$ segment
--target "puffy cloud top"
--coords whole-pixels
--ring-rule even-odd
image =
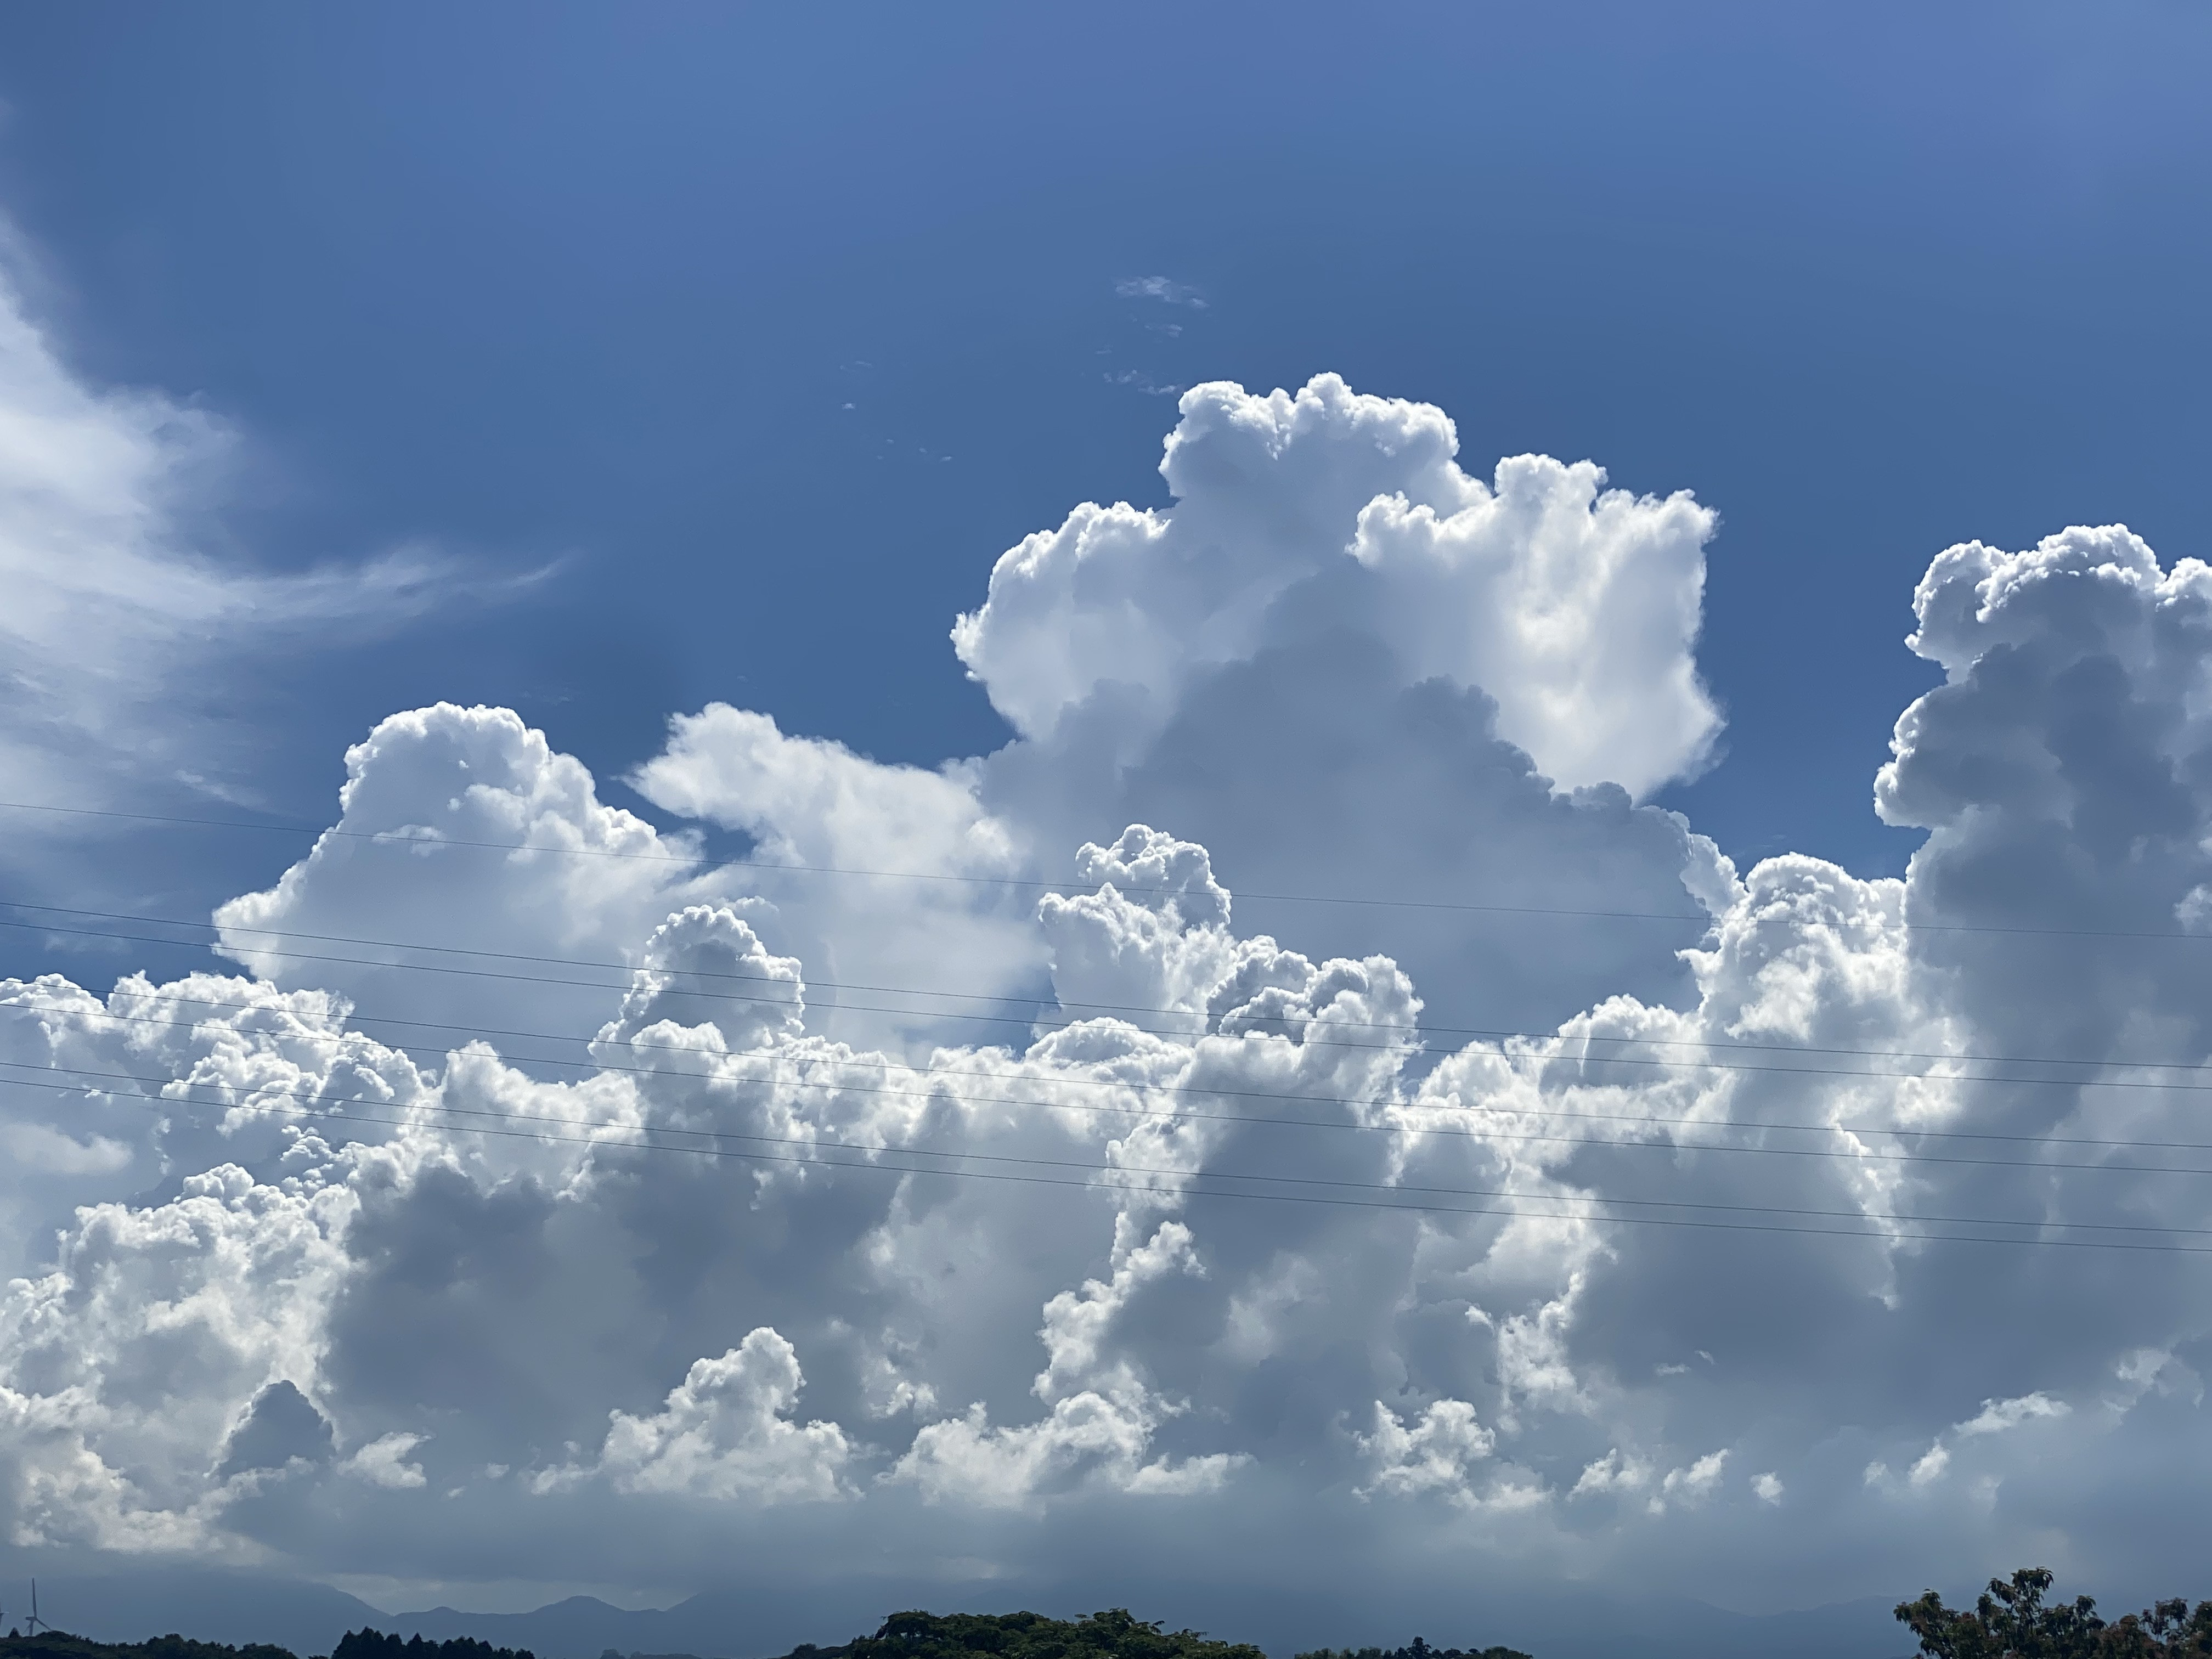
[[[1433,406],[1355,394],[1335,375],[1318,376],[1298,392],[1258,396],[1224,382],[1187,392],[1161,467],[1176,503],[1164,512],[1087,504],[1001,556],[984,606],[955,623],[954,647],[1002,714],[1027,738],[1049,737],[1071,712],[1108,690],[1133,699],[1142,726],[1164,725],[1198,674],[1254,657],[1287,635],[1286,597],[1316,586],[1392,653],[1401,685],[1435,677],[1483,690],[1498,702],[1499,733],[1528,750],[1548,777],[1569,786],[1611,781],[1638,795],[1701,765],[1721,723],[1692,661],[1711,514],[1682,493],[1661,501],[1602,489],[1602,470],[1530,455],[1500,462],[1491,488],[1459,470],[1453,424]]]

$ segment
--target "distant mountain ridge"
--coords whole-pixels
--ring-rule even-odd
[[[991,1600],[1002,1613],[1009,1601],[1048,1602],[1083,1611],[1123,1598],[1080,1589],[1046,1595],[1004,1586],[884,1582],[871,1588],[866,1607],[816,1586],[797,1585],[774,1596],[757,1591],[707,1590],[667,1609],[623,1609],[592,1596],[575,1595],[522,1613],[468,1613],[445,1607],[392,1613],[330,1586],[242,1574],[170,1571],[99,1579],[40,1576],[42,1603],[53,1621],[100,1643],[136,1643],[172,1631],[211,1643],[283,1646],[301,1659],[331,1653],[345,1632],[364,1627],[438,1642],[464,1637],[551,1659],[601,1659],[608,1652],[688,1659],[767,1659],[808,1644],[842,1644],[897,1608]],[[1875,1599],[1766,1616],[1738,1614],[1689,1600],[1620,1601],[1594,1595],[1521,1600],[1475,1596],[1455,1631],[1426,1631],[1456,1645],[1503,1644],[1549,1659],[1899,1659],[1914,1646],[1894,1623],[1891,1601]],[[1207,1626],[1247,1638],[1278,1659],[1323,1645],[1300,1632],[1345,1621],[1324,1589],[1302,1602],[1206,1594]],[[1395,1644],[1414,1632],[1381,1631]],[[1185,1620],[1178,1607],[1167,1622]]]
[[[105,1644],[52,1627],[41,1618],[28,1634],[12,1626],[0,1639],[0,1659],[301,1659],[285,1647],[270,1644],[227,1644],[186,1638],[173,1632],[135,1644]],[[315,1659],[537,1659],[526,1650],[497,1648],[471,1638],[430,1644],[419,1636],[405,1639],[365,1627],[341,1637],[331,1654]]]

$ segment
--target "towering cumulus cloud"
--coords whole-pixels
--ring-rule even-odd
[[[1450,910],[1259,906],[1260,917],[1328,955],[1382,951],[1487,1023],[1551,1022],[1616,989],[1664,999],[1688,994],[1678,929],[1624,929],[1541,911],[1683,911],[1685,869],[1710,880],[1711,850],[1638,795],[1701,764],[1719,724],[1692,660],[1711,514],[1685,495],[1658,501],[1604,489],[1598,468],[1527,456],[1499,463],[1492,488],[1458,468],[1452,423],[1436,408],[1358,395],[1324,375],[1294,396],[1212,384],[1188,392],[1160,469],[1176,501],[1164,512],[1086,504],[1000,557],[981,607],[955,623],[953,645],[1019,737],[999,753],[933,775],[870,766],[830,744],[786,737],[763,717],[716,707],[677,723],[673,743],[635,781],[656,803],[760,836],[773,861],[921,872],[921,883],[762,881],[817,973],[913,982],[952,957],[970,989],[1033,990],[1041,965],[1002,889],[942,878],[1066,876],[1073,848],[1140,821],[1203,843],[1230,878],[1254,893],[1422,897],[1522,910],[1472,930]]]
[[[1394,690],[1435,678],[1489,691],[1499,736],[1522,746],[1552,779],[1568,787],[1612,782],[1638,794],[1699,764],[1719,724],[1692,663],[1711,514],[1684,495],[1662,501],[1602,491],[1603,471],[1528,455],[1499,463],[1492,489],[1458,468],[1453,424],[1435,407],[1356,395],[1335,376],[1321,376],[1296,395],[1254,396],[1232,385],[1205,385],[1188,394],[1161,468],[1177,503],[1167,513],[1086,505],[1000,558],[984,606],[955,623],[955,648],[1022,735],[1040,739],[1089,716],[1109,723],[1128,753],[1165,726],[1211,675],[1325,629],[1355,632],[1387,649]]]
[[[1295,395],[1196,387],[1167,447],[1170,507],[1085,507],[1004,555],[953,644],[1018,734],[1001,751],[932,771],[886,766],[720,705],[682,718],[634,782],[664,809],[753,838],[740,867],[602,805],[585,769],[505,712],[439,707],[392,716],[349,753],[340,829],[273,886],[220,913],[238,976],[0,985],[8,1287],[0,1310],[0,1523],[19,1546],[77,1557],[217,1559],[395,1579],[783,1585],[875,1574],[904,1585],[1177,1580],[1198,1545],[1224,1597],[1333,1582],[1431,1619],[1486,1579],[1555,1575],[1720,1594],[1749,1566],[1785,1598],[1879,1593],[2019,1559],[2179,1565],[2212,1458],[2203,1407],[2212,1239],[2199,1106],[2212,974],[2212,579],[2115,529],[2068,532],[2027,552],[1945,551],[1918,590],[1916,647],[1947,678],[1901,717],[1880,808],[1930,836],[1901,883],[1790,854],[1742,872],[1646,795],[1704,763],[1718,723],[1693,665],[1707,509],[1606,489],[1595,467],[1522,456],[1471,478],[1441,411],[1363,397],[1324,376]]]

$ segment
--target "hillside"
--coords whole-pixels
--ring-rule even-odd
[[[1027,1612],[995,1615],[912,1611],[892,1614],[876,1632],[832,1648],[802,1644],[784,1659],[1267,1659],[1258,1646],[1219,1640],[1190,1630],[1169,1631],[1113,1608],[1076,1620],[1057,1620]],[[0,1639],[0,1659],[301,1659],[286,1648],[268,1644],[234,1645],[198,1641],[172,1633],[136,1644],[101,1644],[62,1632],[50,1631],[31,1637],[11,1634]],[[530,1650],[496,1647],[467,1637],[433,1642],[365,1629],[347,1632],[326,1659],[536,1659]],[[1418,1638],[1409,1648],[1311,1650],[1297,1659],[1529,1659],[1529,1656],[1498,1645],[1478,1650],[1435,1649]],[[630,1655],[627,1659],[691,1659],[684,1655]],[[609,1649],[602,1659],[626,1659],[617,1650]]]

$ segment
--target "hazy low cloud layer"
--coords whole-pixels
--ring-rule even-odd
[[[2,985],[0,1527],[44,1559],[213,1559],[410,1580],[694,1584],[889,1577],[1036,1583],[1087,1562],[1231,1585],[1413,1582],[1415,1607],[1489,1579],[1579,1577],[1814,1602],[2037,1559],[2077,1573],[2184,1570],[2212,1468],[2202,1395],[2211,1302],[2212,1239],[2194,1073],[2210,1051],[2212,577],[2114,530],[2071,531],[2023,554],[1954,548],[1920,586],[1916,647],[1947,678],[1901,716],[1881,810],[1931,835],[1902,883],[1786,855],[1743,872],[1644,794],[1703,763],[1718,726],[1693,665],[1706,508],[1602,491],[1597,469],[1524,456],[1470,478],[1441,411],[1358,396],[1326,377],[1294,396],[1196,387],[1167,447],[1172,508],[1084,507],[1004,556],[954,644],[1020,736],[1003,751],[932,771],[885,766],[720,705],[684,717],[634,783],[660,808],[754,838],[763,868],[731,869],[599,800],[589,773],[509,712],[442,706],[394,715],[350,752],[337,836],[219,918],[246,977]],[[1688,922],[1238,899],[1251,891],[1686,916]]]

